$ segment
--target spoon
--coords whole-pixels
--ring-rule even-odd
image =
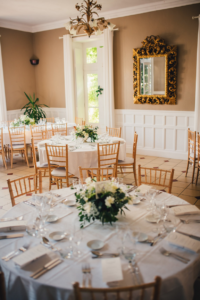
[[[97,251],[91,251],[92,253],[93,254],[97,256],[97,257],[108,256],[117,257],[120,255],[116,253],[104,253]]]
[[[23,220],[24,217],[22,216],[18,216],[20,217],[12,218],[4,218],[0,219],[0,222],[4,222],[16,220],[19,221]]]
[[[60,249],[53,246],[53,244],[51,244],[48,238],[44,237],[42,237],[42,240],[44,244],[52,248],[53,249],[58,250],[56,251],[60,251]]]

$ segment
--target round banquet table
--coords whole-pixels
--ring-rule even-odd
[[[78,177],[79,177],[79,167],[86,168],[92,168],[98,167],[97,145],[93,146],[91,145],[94,143],[84,143],[80,145],[78,149],[71,151],[68,147],[68,167],[69,173],[73,174]],[[50,145],[57,145],[59,146],[68,144],[69,146],[73,146],[76,144],[75,143],[70,136],[66,136],[68,137],[63,137],[59,142],[59,144],[54,141],[52,140],[54,139],[45,140],[38,143],[39,162],[41,167],[44,164],[48,163],[47,158],[46,150],[45,147],[45,143],[49,144]],[[126,142],[124,139],[120,138],[109,137],[110,139],[110,143],[112,143],[120,141],[119,160],[125,160],[126,156]]]
[[[92,287],[109,287],[102,279],[101,259],[92,259],[90,250],[87,246],[88,241],[94,239],[99,239],[104,241],[105,245],[102,251],[111,252],[116,252],[116,249],[121,246],[120,240],[115,230],[115,226],[107,225],[103,225],[95,222],[82,229],[83,237],[80,247],[82,254],[80,258],[68,259],[64,259],[62,263],[39,278],[35,280],[30,278],[30,274],[42,266],[56,255],[53,251],[22,268],[17,267],[12,260],[6,262],[0,259],[0,266],[5,276],[7,295],[7,300],[34,300],[38,299],[47,300],[70,300],[74,299],[72,287],[73,282],[77,281],[82,283],[82,275],[81,270],[82,264],[86,261],[90,263],[92,276]],[[160,300],[191,300],[193,295],[193,285],[196,279],[200,274],[200,255],[189,251],[185,249],[178,249],[167,242],[165,238],[152,247],[146,243],[137,243],[136,247],[137,253],[137,262],[143,283],[147,283],[153,281],[156,276],[161,276],[162,280],[161,293]],[[147,212],[145,208],[146,204],[144,200],[137,206],[128,205],[129,210],[126,212],[126,216],[119,216],[119,223],[127,222],[131,230],[139,230],[146,233],[150,236],[155,236],[154,230],[156,225],[148,222],[145,219]],[[71,210],[70,214],[64,217],[57,222],[51,224],[47,223],[47,227],[50,232],[64,229],[69,232],[73,229],[73,226],[78,214],[76,208],[67,208],[64,204],[60,204],[54,207],[54,214],[60,210]],[[38,238],[30,236],[25,232],[23,238],[8,240],[2,240],[0,244],[0,258],[12,251],[21,247],[26,243],[30,243],[30,248],[38,244],[42,241]],[[24,203],[20,203],[7,212],[5,216],[10,217],[24,215],[24,219],[28,221],[34,214],[35,208]],[[123,280],[118,282],[118,286],[124,286],[133,285],[134,283],[132,274],[128,270],[128,262],[121,256],[121,263],[123,274]],[[161,254],[159,250],[161,246],[190,259],[189,263],[185,264],[170,257],[166,257]],[[165,200],[167,205],[186,204],[185,201],[172,195],[165,193],[161,193],[156,199]],[[71,199],[74,197],[70,188],[59,190],[52,191],[60,195],[62,199],[66,198]],[[66,248],[69,242],[66,238],[55,245],[62,249]],[[192,228],[195,224],[180,224],[180,226],[186,226],[187,230]]]
[[[4,145],[10,144],[10,139],[9,134],[8,127],[4,127],[6,128],[3,128],[3,141]],[[29,126],[26,126],[25,134],[26,138],[26,143],[29,144],[31,143],[31,132]],[[69,134],[74,130],[74,126],[76,126],[76,124],[74,123],[67,123],[68,133]],[[51,123],[48,123],[47,126],[47,130],[51,130]]]

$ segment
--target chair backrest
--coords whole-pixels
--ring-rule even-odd
[[[1,150],[3,150],[3,145],[4,147],[3,142],[3,128],[0,128],[0,142]]]
[[[55,123],[55,118],[53,117],[49,118],[46,118],[46,122],[53,123]]]
[[[109,180],[110,178],[114,178],[115,176],[115,168],[85,168],[79,167],[79,172],[81,183],[84,184],[86,178],[91,177],[91,178],[96,180],[97,181]]]
[[[31,138],[32,152],[33,158],[33,162],[35,170],[36,173],[37,170],[37,165],[36,152],[35,147],[34,138]]]
[[[52,124],[52,134],[54,135],[58,133],[64,136],[67,136],[67,123],[65,124]]]
[[[31,127],[31,136],[34,140],[34,145],[35,145],[39,142],[46,139],[47,133],[47,129],[46,125],[34,125],[32,126]]]
[[[25,126],[21,126],[23,127],[15,127],[9,128],[9,132],[11,148],[12,148],[13,145],[19,144],[23,144],[25,147],[26,143],[25,130]]]
[[[75,123],[78,125],[85,125],[85,121],[83,121],[83,118],[75,117]]]
[[[3,272],[0,271],[0,300],[6,300],[6,293],[5,280]]]
[[[168,170],[164,170],[152,168],[148,168],[142,167],[141,166],[140,164],[138,167],[138,176],[139,186],[142,184],[150,184],[156,186],[162,186],[160,187],[168,188],[168,193],[171,193],[172,186],[174,173],[174,169]]]
[[[101,145],[100,146],[98,142],[97,144],[98,162],[98,168],[105,168],[110,166],[111,165],[115,165],[115,169],[117,167],[118,157],[119,156],[120,142],[117,142],[117,143]]]
[[[144,298],[144,294],[145,290],[152,288],[152,293],[148,299],[154,300],[158,300],[159,299],[161,284],[161,278],[159,277],[155,277],[155,281],[150,283],[144,284],[125,287],[113,288],[88,288],[80,287],[78,282],[74,283],[73,285],[75,297],[75,300],[80,300],[85,299],[84,295],[82,298],[82,295],[86,294],[87,298],[87,300],[92,300],[101,299],[105,300],[112,299],[112,300],[127,299],[131,300],[137,298],[134,298],[134,291],[139,292],[141,293],[137,297],[138,300],[142,300]],[[126,297],[126,298],[122,297],[125,296],[125,295],[120,295],[126,293]],[[97,298],[95,294],[99,295],[97,296]],[[98,296],[101,295],[101,297]],[[108,296],[110,295],[111,297]]]
[[[106,126],[106,132],[110,135],[108,136],[117,137],[121,138],[121,128],[111,128]]]
[[[37,174],[22,177],[11,181],[10,179],[7,180],[9,191],[11,199],[12,205],[13,207],[16,203],[15,202],[15,199],[21,196],[34,193],[35,192],[36,194],[39,190],[39,193],[42,193],[42,179],[41,172],[39,172],[39,176],[35,175]]]
[[[193,161],[196,157],[196,131],[191,131],[188,127],[188,160],[190,157]]]
[[[135,131],[134,135],[133,150],[133,157],[135,163],[136,161],[136,157],[137,147],[138,135]]]

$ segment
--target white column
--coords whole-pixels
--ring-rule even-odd
[[[198,23],[198,37],[197,50],[197,54],[196,71],[196,81],[195,98],[195,111],[194,126],[194,130],[198,132],[200,132],[200,16],[199,14]]]
[[[2,56],[1,45],[1,41],[0,44],[0,122],[5,121],[3,122],[7,121],[7,111],[6,100],[5,91],[4,80],[3,69]]]
[[[110,29],[105,29],[104,32],[104,66],[103,70],[104,76],[104,95],[105,121],[105,125],[109,127],[115,127],[114,112],[114,88],[113,67],[113,31],[109,30]]]
[[[63,36],[63,41],[64,61],[64,74],[65,94],[66,114],[66,118],[68,122],[74,122],[75,120],[75,106],[74,87],[74,79],[73,60],[73,54],[72,39],[70,35],[69,34]]]

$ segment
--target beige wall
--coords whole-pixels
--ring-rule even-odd
[[[192,20],[192,16],[197,16],[200,12],[200,4],[196,5],[186,6],[182,7],[142,14],[122,18],[112,19],[112,21],[120,30],[115,32],[114,41],[114,68],[115,100],[115,108],[120,109],[138,109],[167,110],[194,111],[196,60],[197,39],[198,19]],[[133,64],[132,55],[132,49],[135,48],[141,47],[141,43],[148,35],[160,35],[169,45],[178,45],[178,66],[177,89],[177,105],[167,105],[133,104],[133,83],[132,68]]]
[[[5,89],[6,94],[7,110],[20,109],[27,101],[24,92],[32,95],[35,90],[35,81],[34,66],[31,65],[29,60],[32,58],[33,52],[33,34],[31,33],[24,32],[2,28],[0,28],[2,55],[4,75]]]
[[[115,108],[120,109],[125,109],[182,110],[194,111],[195,84],[196,62],[197,36],[198,20],[192,20],[192,16],[200,14],[200,4],[182,7],[114,19],[111,20],[121,30],[114,32],[114,73],[115,95]],[[34,90],[42,102],[52,107],[65,107],[64,88],[63,45],[63,41],[58,38],[68,32],[63,28],[33,34],[0,28],[0,33],[2,36],[2,49],[7,105],[8,110],[20,108],[26,101],[23,95],[24,90],[31,94]],[[149,35],[160,35],[169,45],[178,45],[178,54],[177,105],[149,105],[133,104],[133,80],[132,71],[133,67],[132,52],[133,48],[141,47],[141,41]],[[31,66],[29,60],[33,54],[40,59],[39,66]]]

